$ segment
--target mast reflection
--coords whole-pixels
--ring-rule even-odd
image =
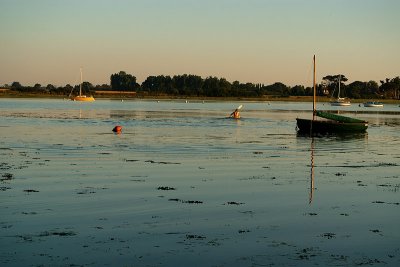
[[[314,137],[312,137],[311,140],[311,162],[310,179],[310,185],[309,200],[309,204],[311,204],[313,199],[314,187],[314,145],[315,147],[314,141]]]
[[[350,133],[342,134],[326,135],[322,135],[306,134],[298,133],[297,136],[299,140],[303,140],[306,138],[311,138],[310,149],[310,173],[309,196],[309,204],[313,202],[315,187],[315,150],[316,142],[320,145],[319,149],[327,150],[332,149],[338,149],[338,147],[343,147],[344,143],[347,150],[358,149],[365,149],[368,138],[368,133]],[[324,142],[319,142],[321,140]]]

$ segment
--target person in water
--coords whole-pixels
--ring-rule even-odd
[[[238,109],[236,109],[230,114],[230,118],[231,117],[235,119],[239,119],[240,118],[240,114]]]

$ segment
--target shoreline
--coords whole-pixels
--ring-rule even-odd
[[[312,96],[300,96],[278,97],[274,96],[254,97],[210,97],[188,96],[173,96],[163,95],[159,96],[153,95],[134,95],[127,93],[109,93],[105,94],[104,93],[100,94],[94,94],[95,99],[108,100],[179,100],[206,101],[256,101],[273,102],[277,101],[286,102],[313,102]],[[68,96],[60,95],[36,94],[7,93],[6,93],[0,93],[0,98],[27,98],[58,99],[68,99]],[[351,103],[363,103],[369,101],[377,101],[381,102],[385,104],[400,104],[400,100],[390,99],[351,99]],[[331,100],[329,97],[317,97],[317,103],[325,103]]]

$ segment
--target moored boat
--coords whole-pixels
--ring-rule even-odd
[[[94,97],[92,96],[80,95],[78,96],[72,97],[72,100],[75,101],[86,101],[88,102],[95,101]]]
[[[95,101],[94,97],[92,96],[90,96],[82,95],[82,67],[80,70],[80,80],[79,95],[71,97],[71,93],[70,96],[71,100],[76,101],[90,102]],[[72,94],[72,91],[71,92]]]
[[[316,133],[321,134],[344,133],[352,133],[365,132],[368,127],[368,122],[363,120],[348,117],[330,113],[320,111],[316,111],[316,116],[324,119],[316,119],[312,120],[306,119],[301,119],[297,118],[297,127],[299,132],[305,134]]]
[[[383,107],[383,103],[381,102],[372,101],[368,101],[368,102],[363,103],[364,107]]]
[[[350,100],[346,98],[338,98],[335,100],[330,102],[331,105],[334,106],[351,106]]]
[[[336,99],[330,102],[332,106],[349,106],[351,105],[350,100],[351,99],[345,98],[340,97],[340,87],[341,81],[341,77],[339,74],[338,91],[338,95]]]
[[[299,133],[312,135],[319,134],[350,133],[354,133],[365,132],[368,127],[368,122],[364,120],[353,118],[348,117],[330,113],[321,111],[317,111],[316,106],[316,78],[315,55],[313,58],[314,71],[313,86],[313,110],[312,119],[305,119],[297,118],[297,129]]]

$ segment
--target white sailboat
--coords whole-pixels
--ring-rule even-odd
[[[90,96],[82,95],[82,76],[83,78],[82,72],[82,68],[80,68],[80,80],[79,95],[77,96],[71,97],[71,98],[71,100],[76,101],[81,101],[90,102],[95,101],[94,97],[92,96]],[[71,92],[72,94],[72,91]],[[71,93],[70,95],[71,96]]]
[[[336,99],[330,102],[332,106],[350,106],[351,104],[349,99],[347,98],[341,98],[340,95],[340,88],[341,80],[341,76],[339,75],[338,91],[338,95]]]

